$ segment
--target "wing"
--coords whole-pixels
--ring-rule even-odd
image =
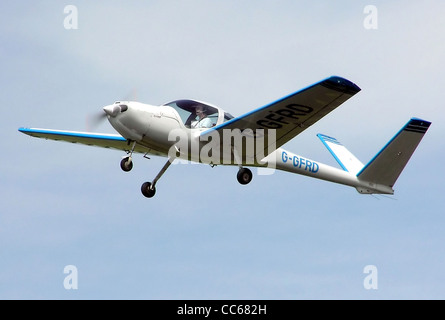
[[[341,77],[333,76],[283,98],[277,101],[239,117],[235,118],[220,125],[203,132],[201,136],[211,135],[216,129],[222,137],[223,129],[228,129],[232,130],[237,129],[243,130],[250,129],[255,133],[259,129],[265,129],[263,134],[268,135],[268,129],[274,129],[275,137],[274,141],[267,140],[267,145],[264,149],[266,155],[278,148],[296,136],[329,113],[361,90],[359,87],[350,81]]]
[[[59,141],[64,141],[74,143],[78,143],[86,145],[127,151],[131,150],[131,144],[122,136],[115,134],[108,134],[94,133],[71,131],[57,130],[33,128],[19,128],[19,131],[30,136],[35,137]],[[140,145],[136,145],[134,152],[145,153],[151,153],[149,149]]]

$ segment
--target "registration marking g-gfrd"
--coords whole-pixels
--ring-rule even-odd
[[[301,117],[305,117],[315,110],[311,107],[307,106],[298,104],[290,104],[281,109],[272,111],[262,119],[258,120],[256,123],[260,126],[264,128],[271,129],[279,129],[288,124],[293,123],[297,120],[301,123]]]
[[[317,162],[306,159],[302,157],[294,156],[289,156],[286,151],[282,151],[282,155],[281,158],[283,162],[283,163],[287,163],[288,161],[292,161],[293,166],[300,169],[314,173],[317,173],[319,170],[319,166]]]

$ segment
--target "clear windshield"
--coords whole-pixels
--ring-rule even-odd
[[[216,125],[218,118],[218,109],[214,107],[207,105],[203,103],[192,100],[178,100],[163,105],[169,106],[175,109],[178,113],[185,126],[189,128],[207,128]],[[196,111],[198,108],[199,117]]]

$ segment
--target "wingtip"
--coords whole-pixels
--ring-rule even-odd
[[[425,134],[429,128],[431,124],[431,122],[422,119],[416,118],[411,118],[409,122],[407,123],[403,129],[403,130],[408,131],[416,132]]]
[[[332,89],[346,93],[353,95],[361,91],[361,88],[351,81],[341,77],[337,76],[332,76],[326,80],[325,79],[324,84]]]
[[[415,123],[419,124],[423,126],[429,127],[430,126],[432,122],[422,119],[415,117],[414,117],[410,119],[410,123]]]

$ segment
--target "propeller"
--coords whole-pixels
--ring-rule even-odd
[[[86,128],[87,132],[90,132],[94,130],[101,124],[102,124],[105,119],[107,119],[107,114],[103,111],[101,111],[94,114],[88,115],[86,118]]]
[[[107,114],[105,110],[103,110],[87,116],[85,121],[86,125],[86,131],[89,132],[93,131],[99,127],[104,121],[106,118],[107,120]],[[118,101],[131,101],[129,100],[136,101],[137,99],[137,89],[133,88],[125,97],[124,99]]]

